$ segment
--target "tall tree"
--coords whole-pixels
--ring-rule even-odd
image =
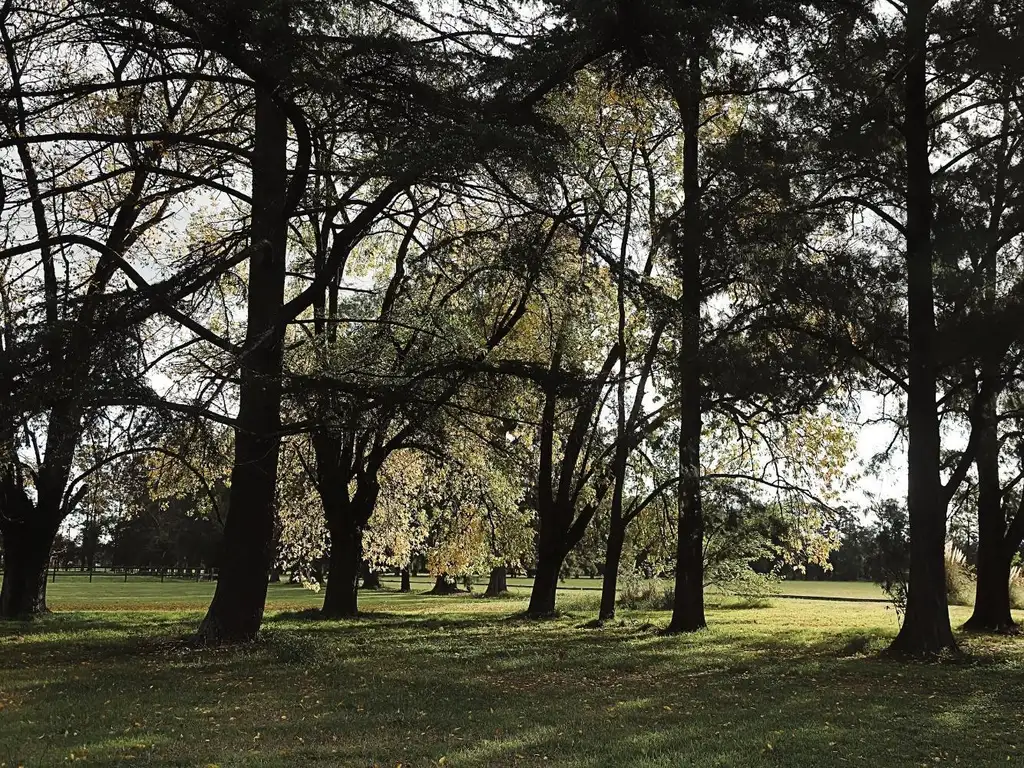
[[[201,78],[176,80],[173,62],[137,44],[112,41],[93,26],[94,17],[75,8],[57,18],[45,4],[12,2],[0,8],[10,106],[0,116],[6,127],[0,146],[18,170],[4,178],[2,204],[8,222],[3,247],[3,350],[2,467],[0,471],[0,534],[4,536],[6,557],[0,616],[30,616],[45,610],[45,568],[53,538],[85,487],[68,494],[68,484],[83,433],[107,405],[150,401],[152,394],[142,361],[143,325],[157,314],[181,318],[174,304],[211,279],[210,265],[187,257],[168,270],[154,254],[177,202],[185,200],[212,168],[232,164],[231,155],[220,142],[203,135],[197,124],[208,117]],[[180,125],[176,146],[166,126]]]

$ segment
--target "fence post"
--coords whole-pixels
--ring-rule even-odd
[[[126,583],[128,579],[128,574],[129,568],[125,566],[124,573],[124,583]]]

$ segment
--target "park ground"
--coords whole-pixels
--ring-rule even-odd
[[[54,766],[72,763],[101,766],[446,766],[859,766],[1024,765],[1024,638],[961,637],[965,659],[935,663],[902,663],[879,654],[896,630],[896,617],[886,603],[774,598],[766,605],[726,598],[709,611],[710,629],[692,636],[663,637],[664,613],[625,612],[615,624],[597,630],[584,626],[595,614],[597,593],[585,590],[560,592],[561,617],[531,623],[515,616],[525,608],[525,592],[504,600],[379,592],[363,596],[364,619],[321,623],[313,610],[322,597],[297,587],[272,585],[264,640],[247,648],[194,650],[187,643],[213,590],[207,583],[60,579],[50,587],[53,616],[30,624],[0,624],[0,766]],[[785,584],[785,593],[811,596],[878,597],[872,585]],[[954,624],[965,621],[969,609],[951,608]]]

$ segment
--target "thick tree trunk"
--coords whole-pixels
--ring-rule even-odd
[[[495,566],[490,573],[488,583],[484,596],[487,597],[500,597],[508,594],[507,574],[507,570],[505,566]]]
[[[555,612],[557,589],[560,570],[565,556],[559,548],[552,546],[539,546],[538,551],[538,562],[529,604],[526,613],[528,617],[541,618],[552,616]]]
[[[681,407],[678,462],[680,479],[677,506],[678,528],[675,589],[672,616],[667,632],[694,632],[706,626],[703,589],[703,548],[704,526],[701,502],[700,475],[701,403],[700,362],[701,350],[700,321],[702,298],[701,273],[702,218],[698,169],[701,86],[700,58],[694,51],[687,61],[686,87],[677,97],[684,124],[684,211],[681,273],[683,285],[681,316],[682,325],[679,348],[679,374]]]
[[[908,506],[910,530],[910,576],[906,612],[901,629],[890,648],[893,652],[910,655],[932,655],[958,649],[951,629],[946,595],[944,551],[946,532],[946,504],[940,477],[940,440],[936,401],[936,367],[934,298],[931,235],[932,207],[926,60],[928,0],[909,0],[906,19],[905,134],[907,159],[906,238],[908,277],[908,338],[909,342],[908,423]]]
[[[400,591],[404,593],[411,592],[411,580],[410,569],[407,567],[402,569],[401,574],[401,582]]]
[[[612,520],[606,550],[605,565],[599,614],[599,621],[610,621],[616,617],[617,580],[620,566],[625,534],[625,523],[620,517]]]
[[[0,591],[0,619],[29,619],[48,613],[46,602],[47,570],[52,546],[57,528],[31,518],[27,521],[11,523],[3,526],[4,560],[3,582]]]
[[[204,644],[247,642],[256,639],[262,622],[273,552],[276,489],[280,435],[281,373],[284,330],[275,326],[278,311],[283,304],[286,264],[287,119],[266,89],[257,91],[255,147],[253,154],[253,176],[251,242],[261,246],[249,262],[248,321],[240,386],[234,460],[220,574],[214,598],[198,632],[197,640]]]
[[[979,415],[972,427],[979,430],[977,454],[975,460],[978,477],[978,558],[975,606],[971,617],[963,627],[975,631],[1002,633],[1016,632],[1017,626],[1012,618],[1010,600],[1010,573],[1013,551],[1019,543],[1011,541],[1004,507],[999,465],[998,398],[1002,387],[999,354],[985,353],[981,369],[981,380],[984,393]],[[983,311],[992,312],[996,309],[998,281],[998,257],[1000,246],[1000,223],[1005,207],[1006,165],[1001,163],[996,177],[989,231],[990,240],[982,267],[985,280],[982,304]],[[999,151],[1004,157],[1008,150],[1008,136],[1003,137]],[[1008,128],[1008,109],[1004,121],[1004,130]]]
[[[3,538],[4,552],[3,580],[0,589],[0,619],[30,619],[48,612],[46,603],[47,569],[54,540],[63,518],[58,495],[44,492],[35,504],[22,486],[10,476],[0,480],[0,534]]]
[[[704,604],[703,565],[703,526],[701,518],[689,515],[680,516],[680,531],[677,550],[677,557],[672,618],[666,631],[670,633],[696,631],[706,627]]]
[[[1010,573],[1012,558],[1005,553],[987,553],[985,559],[981,559],[982,555],[979,546],[979,559],[977,573],[977,589],[975,605],[972,615],[964,625],[965,630],[999,633],[1017,633],[1018,626],[1011,616],[1010,593]]]
[[[1009,580],[1012,561],[1012,551],[1008,545],[1006,516],[1003,509],[999,470],[999,448],[996,424],[997,412],[996,394],[993,388],[981,407],[980,422],[975,428],[980,430],[976,463],[978,475],[978,555],[976,597],[973,613],[963,627],[970,630],[1003,633],[1015,631],[1016,625],[1011,615]],[[984,378],[999,374],[990,364],[983,373]]]
[[[331,526],[330,559],[330,567],[321,612],[323,617],[333,619],[358,617],[358,593],[362,554],[362,530],[349,519],[343,517]]]

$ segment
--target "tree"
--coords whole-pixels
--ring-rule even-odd
[[[906,616],[892,650],[915,655],[955,650],[945,597],[944,558],[947,506],[968,472],[983,435],[979,414],[999,387],[991,356],[979,367],[988,371],[983,377],[971,371],[980,350],[963,342],[985,326],[994,335],[989,349],[1000,359],[1011,344],[1010,334],[996,330],[1015,312],[1011,301],[993,312],[978,301],[984,269],[978,265],[973,278],[964,276],[965,249],[949,249],[946,234],[954,234],[975,203],[998,209],[988,192],[965,194],[957,169],[1000,138],[998,128],[985,138],[978,135],[991,101],[992,72],[1007,72],[1011,61],[1000,53],[993,57],[972,54],[978,45],[1001,51],[987,21],[966,35],[961,18],[989,18],[993,9],[983,3],[939,5],[927,1],[907,3],[905,14],[874,13],[852,14],[838,22],[845,32],[838,48],[829,42],[811,44],[810,66],[820,109],[814,116],[819,139],[806,135],[810,145],[823,149],[818,204],[862,211],[862,224],[844,248],[835,247],[827,316],[846,326],[833,325],[835,339],[906,398],[906,433],[908,437],[908,505],[911,533],[911,574]],[[953,422],[970,437],[964,451],[941,451],[940,425]],[[859,301],[835,300],[843,272],[860,272]],[[906,325],[906,336],[894,337],[890,329]],[[893,288],[902,284],[906,293],[894,296]],[[817,321],[817,334],[828,324]]]
[[[0,530],[5,542],[4,586],[0,591],[0,617],[32,616],[45,610],[45,568],[55,533],[88,488],[67,492],[83,434],[107,406],[147,403],[153,394],[144,374],[142,326],[159,314],[181,317],[174,305],[214,278],[209,263],[184,258],[169,270],[156,258],[174,201],[186,200],[212,168],[231,161],[219,142],[200,137],[195,124],[207,118],[201,81],[175,81],[170,63],[139,44],[116,44],[95,29],[93,16],[76,8],[62,17],[45,4],[11,2],[0,5],[9,105],[0,116],[6,130],[0,146],[9,167],[0,201],[8,221],[2,252],[5,266],[1,284],[3,323],[0,501]],[[178,124],[180,143],[170,142],[166,126]]]
[[[601,356],[588,360],[568,350],[587,349],[580,344],[589,329],[567,313],[580,311],[570,305],[562,316],[553,318],[550,359],[546,375],[539,380],[542,396],[537,442],[538,460],[534,500],[537,512],[537,567],[527,614],[536,618],[554,614],[559,575],[564,558],[580,541],[611,486],[606,460],[607,450],[600,423],[608,382],[621,351],[616,342]],[[595,366],[584,375],[582,383],[574,385],[571,380],[580,377],[579,366],[589,364]]]

